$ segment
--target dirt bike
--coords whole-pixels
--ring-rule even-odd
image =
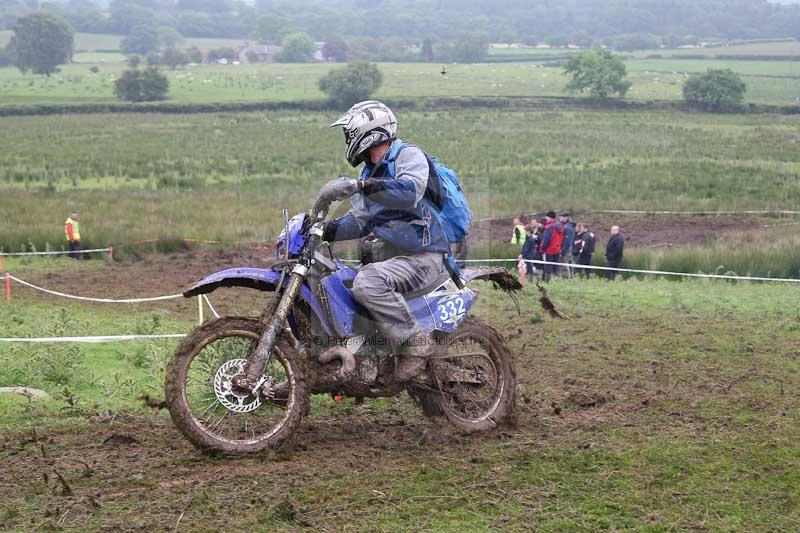
[[[359,401],[366,397],[392,397],[407,391],[428,417],[444,417],[462,432],[491,430],[513,413],[516,381],[511,353],[498,331],[468,314],[479,293],[465,285],[476,280],[488,280],[511,294],[522,288],[518,281],[502,268],[465,268],[457,274],[447,268],[433,285],[403,296],[424,331],[433,334],[437,352],[429,359],[422,375],[408,383],[396,383],[393,379],[398,347],[378,333],[366,310],[352,297],[351,290],[358,269],[324,251],[323,230],[331,201],[317,200],[310,214],[300,213],[290,220],[284,210],[285,227],[276,241],[279,259],[271,268],[231,268],[205,277],[183,293],[187,298],[209,293],[221,287],[244,287],[276,293],[259,318],[222,317],[199,326],[181,342],[168,366],[165,385],[166,399],[173,422],[194,445],[204,451],[241,454],[279,447],[294,435],[309,409],[310,394],[332,394],[354,397]]]

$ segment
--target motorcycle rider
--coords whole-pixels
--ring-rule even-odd
[[[406,382],[417,376],[424,368],[435,347],[430,335],[423,333],[402,295],[432,285],[444,271],[444,253],[449,252],[449,243],[436,213],[436,207],[425,195],[432,170],[426,155],[419,147],[404,144],[396,137],[397,121],[393,112],[383,103],[371,100],[355,104],[330,127],[342,127],[345,137],[345,157],[353,167],[364,164],[359,180],[344,177],[328,182],[320,192],[320,199],[330,201],[350,197],[351,208],[347,214],[328,222],[322,239],[330,242],[356,239],[370,235],[372,262],[361,267],[353,283],[352,294],[368,311],[383,336],[401,343],[402,349],[394,376],[397,382]],[[395,159],[389,156],[402,146]]]

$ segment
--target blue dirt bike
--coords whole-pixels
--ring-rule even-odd
[[[498,331],[469,314],[478,293],[465,285],[476,280],[487,280],[510,293],[522,287],[506,270],[495,268],[466,268],[457,275],[445,272],[433,285],[405,296],[410,308],[424,330],[433,334],[438,348],[420,377],[404,385],[393,382],[397,347],[378,333],[366,310],[353,298],[350,290],[358,270],[326,253],[321,238],[330,203],[318,200],[310,214],[300,214],[288,221],[276,244],[280,258],[270,269],[232,268],[210,275],[187,290],[183,296],[194,297],[224,287],[246,287],[276,293],[259,318],[223,317],[206,323],[192,331],[181,343],[167,367],[165,388],[167,403],[174,423],[193,444],[204,451],[240,454],[275,448],[291,438],[309,409],[309,395],[326,393],[357,398],[397,396],[405,391],[419,403],[425,416],[443,416],[463,432],[490,430],[512,415],[516,387],[515,372],[510,351]]]

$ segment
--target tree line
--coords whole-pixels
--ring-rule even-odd
[[[55,14],[67,20],[76,32],[128,34],[137,26],[149,26],[163,33],[171,31],[184,37],[224,37],[253,39],[266,43],[280,44],[289,33],[304,32],[317,41],[328,41],[335,37],[345,40],[356,56],[368,56],[386,60],[393,54],[407,54],[410,44],[420,48],[426,40],[431,44],[431,55],[447,56],[447,45],[465,34],[479,34],[491,42],[547,43],[554,45],[574,44],[588,47],[603,44],[619,50],[651,48],[664,44],[670,46],[712,39],[738,39],[800,37],[800,5],[783,5],[762,0],[552,0],[417,0],[413,2],[392,0],[258,0],[253,4],[237,0],[111,0],[106,10],[90,0],[39,3],[35,0],[0,0],[0,30],[13,27],[17,19],[37,9]]]

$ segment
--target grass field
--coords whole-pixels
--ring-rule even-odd
[[[490,64],[450,65],[447,76],[440,75],[440,65],[417,63],[384,63],[379,66],[384,74],[384,84],[375,96],[380,98],[454,96],[564,96],[565,77],[560,69],[525,62]],[[261,64],[257,65],[208,65],[167,72],[170,82],[169,100],[177,101],[210,102],[237,100],[295,101],[324,99],[324,95],[317,87],[317,80],[336,65],[326,64]],[[681,89],[687,73],[704,71],[708,68],[730,68],[745,75],[748,87],[747,102],[789,105],[798,103],[800,95],[800,68],[794,62],[689,60],[631,60],[627,62],[632,87],[627,97],[637,100],[678,100],[682,98]],[[4,103],[55,103],[105,101],[116,101],[113,92],[113,81],[125,67],[122,63],[110,63],[121,58],[118,54],[78,54],[75,59],[81,63],[64,66],[61,72],[49,78],[22,74],[12,67],[0,68],[0,100]],[[96,75],[88,70],[93,65],[100,69]],[[107,62],[101,62],[103,56],[108,56]]]
[[[83,211],[85,247],[116,245],[145,239],[186,237],[227,241],[272,239],[281,224],[280,209],[305,210],[326,178],[354,172],[342,159],[340,135],[326,127],[334,117],[326,113],[269,112],[196,115],[107,115],[7,118],[1,120],[0,141],[7,149],[0,154],[0,209],[9,216],[0,244],[7,251],[61,246],[64,215],[73,207]],[[797,117],[615,112],[555,112],[464,110],[457,112],[404,113],[401,135],[426,147],[460,172],[477,218],[541,210],[552,205],[574,209],[789,209],[800,201]],[[790,260],[784,268],[795,271]]]
[[[564,323],[543,319],[526,291],[519,318],[509,300],[485,290],[477,312],[508,335],[515,356],[519,381],[517,426],[489,436],[462,437],[422,418],[410,401],[368,401],[362,406],[319,399],[292,449],[264,456],[234,460],[205,458],[194,453],[164,415],[142,407],[139,394],[158,395],[158,376],[173,344],[123,344],[84,348],[0,348],[0,385],[21,383],[8,377],[36,371],[33,383],[56,395],[53,401],[31,402],[11,396],[0,396],[0,454],[7,483],[0,485],[0,521],[6,529],[39,529],[51,526],[86,530],[145,527],[158,523],[170,528],[267,527],[275,529],[466,530],[535,528],[544,531],[619,529],[653,530],[690,529],[766,531],[794,529],[800,517],[797,505],[800,467],[797,396],[800,316],[788,304],[800,296],[793,287],[705,282],[593,282],[551,284],[551,295],[572,320]],[[66,305],[76,322],[70,323],[54,301],[47,305],[22,300],[0,308],[0,319],[12,336],[57,332],[66,327],[79,333],[111,333],[177,327],[187,322],[103,311]],[[50,372],[54,360],[70,362],[67,372]]]

